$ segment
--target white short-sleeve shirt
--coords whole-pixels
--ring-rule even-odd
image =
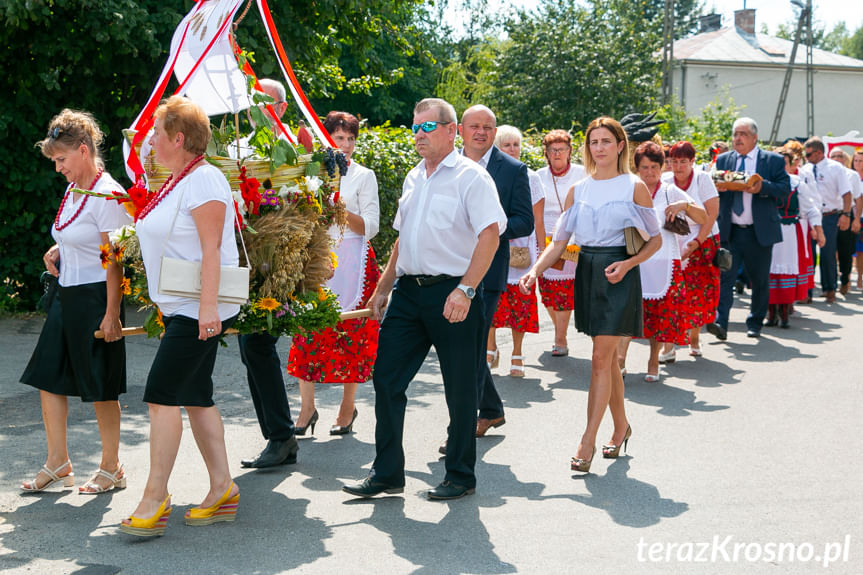
[[[61,227],[70,220],[86,200],[84,207],[71,223],[59,232],[52,223],[51,234],[59,248],[60,262],[59,284],[66,287],[106,281],[106,271],[101,264],[100,249],[102,232],[108,233],[131,222],[131,218],[123,207],[116,201],[84,195],[75,202],[73,193],[68,193],[67,199],[60,214],[59,223]],[[94,192],[109,194],[115,191],[122,192],[123,188],[105,171],[93,187]],[[70,184],[67,191],[74,186]]]
[[[442,161],[429,178],[426,174],[425,159],[409,172],[405,180],[393,226],[399,233],[399,250],[396,271],[396,275],[440,275],[462,276],[467,270],[480,233],[490,225],[497,224],[499,235],[505,231],[507,218],[500,202],[494,181],[484,168],[453,150]]]
[[[229,184],[220,170],[210,164],[203,164],[183,178],[169,194],[148,214],[136,223],[136,230],[147,275],[149,294],[165,316],[181,315],[198,319],[200,301],[196,299],[158,293],[161,256],[201,262],[202,252],[197,228],[191,211],[211,201],[217,201],[225,205],[225,217],[221,233],[220,266],[237,266],[240,261],[234,232],[234,212]],[[235,304],[218,303],[218,311],[221,321],[238,314],[240,306]],[[176,220],[173,229],[170,228],[176,212]]]
[[[808,182],[815,182],[815,186],[821,198],[822,213],[830,212],[843,209],[843,196],[847,193],[852,193],[851,185],[846,174],[846,169],[842,164],[826,157],[816,164],[805,164],[800,172]]]

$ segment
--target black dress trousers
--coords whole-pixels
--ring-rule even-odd
[[[474,471],[476,458],[477,380],[479,358],[478,351],[483,343],[484,312],[481,291],[473,300],[465,320],[453,324],[442,316],[446,297],[459,285],[458,277],[429,286],[422,287],[408,279],[400,279],[396,282],[388,309],[382,322],[373,379],[376,396],[376,456],[370,475],[373,480],[393,486],[405,486],[403,437],[407,387],[421,366],[431,346],[436,347],[450,419],[445,460],[446,475],[444,479],[474,489],[476,482]]]
[[[480,350],[480,361],[478,371],[478,385],[479,417],[486,419],[495,419],[504,416],[504,409],[501,397],[496,389],[490,369],[487,364],[486,357],[487,340],[484,340]],[[484,327],[484,333],[488,334],[493,321],[493,317],[496,312],[501,292],[494,290],[482,290],[485,315]]]
[[[276,349],[278,338],[265,333],[255,333],[239,335],[239,345],[242,360],[247,369],[247,378],[254,406],[263,436],[267,440],[285,441],[294,436],[294,424],[292,420],[282,372],[281,362]]]

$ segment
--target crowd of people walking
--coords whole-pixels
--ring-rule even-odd
[[[513,332],[507,375],[518,379],[536,364],[523,351],[524,338],[539,332],[539,301],[546,308],[554,332],[552,358],[581,352],[592,360],[584,428],[569,465],[574,472],[589,472],[597,454],[599,426],[608,407],[614,432],[598,453],[611,460],[627,448],[633,429],[625,411],[625,379],[638,371],[625,364],[632,339],[649,341],[650,354],[642,379],[655,383],[684,347],[694,359],[702,357],[702,328],[722,341],[729,337],[729,315],[740,284],[752,292],[745,336],[759,338],[764,327],[790,328],[794,307],[813,301],[816,261],[820,267],[821,294],[830,304],[851,290],[852,259],[857,255],[857,289],[863,288],[863,242],[859,237],[863,200],[863,151],[828,150],[818,137],[769,150],[760,147],[757,123],[749,117],[735,120],[729,148],[701,167],[693,143],[630,142],[621,123],[603,116],[588,124],[580,156],[584,165],[575,164],[571,135],[554,129],[541,139],[546,166],[534,173],[520,161],[522,133],[514,126],[498,126],[493,110],[481,105],[469,107],[459,119],[449,102],[431,97],[416,104],[411,130],[421,162],[406,175],[393,226],[400,233],[383,271],[369,242],[381,226],[376,174],[352,160],[360,122],[351,113],[330,112],[323,124],[350,162],[340,190],[347,212],[347,226],[329,230],[340,263],[329,283],[344,311],[369,308],[372,317],[344,321],[334,328],[293,340],[286,371],[299,381],[301,404],[295,422],[291,414],[275,338],[265,333],[241,336],[239,348],[266,447],[255,457],[241,461],[243,467],[264,468],[297,462],[298,436],[314,434],[319,417],[314,394],[316,383],[343,384],[343,398],[329,434],[350,435],[359,414],[354,399],[358,384],[373,381],[376,454],[368,476],[342,490],[363,498],[404,491],[406,459],[403,436],[408,387],[434,345],[450,417],[441,449],[446,471],[441,483],[427,492],[428,499],[453,500],[475,492],[476,439],[505,424],[504,400],[494,383],[501,357],[496,330]],[[220,335],[235,321],[240,306],[216,298],[221,268],[239,266],[230,186],[219,170],[202,160],[210,137],[209,119],[195,103],[176,95],[157,108],[150,146],[171,177],[138,216],[136,226],[152,299],[161,309],[166,328],[148,376],[143,398],[149,409],[150,468],[139,503],[119,529],[134,536],[162,535],[171,513],[170,477],[179,451],[184,407],[209,475],[202,503],[186,512],[185,523],[197,526],[235,519],[241,495],[230,473],[222,418],[213,400],[213,371]],[[48,453],[41,471],[20,485],[23,492],[40,492],[56,483],[75,484],[66,441],[67,397],[79,397],[95,406],[102,445],[100,468],[78,491],[95,495],[127,486],[129,479],[120,460],[120,396],[126,389],[120,266],[100,266],[100,246],[130,218],[117,203],[73,191],[89,182],[89,190],[122,190],[105,170],[98,151],[102,135],[93,116],[66,109],[52,120],[39,149],[69,181],[51,231],[55,243],[43,260],[58,286],[45,303],[48,318],[21,382],[39,388]],[[159,292],[162,256],[201,263],[200,299]],[[571,350],[567,335],[571,315],[578,331],[591,336],[592,349]],[[284,88],[274,81],[261,84],[276,103],[285,101]]]

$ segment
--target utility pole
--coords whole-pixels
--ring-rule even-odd
[[[814,136],[814,88],[813,51],[812,11],[811,0],[797,0],[791,0],[791,3],[798,7],[801,11],[788,65],[786,71],[773,124],[770,135],[770,141],[776,144],[790,85],[793,69],[795,64],[797,49],[805,32],[807,45],[806,70],[807,118],[807,137]]]
[[[807,14],[807,25],[808,31],[807,54],[806,81],[807,85],[807,137],[811,137],[815,135],[814,114],[814,89],[813,38],[812,15],[812,0],[807,0],[806,8]]]
[[[674,32],[674,0],[665,0],[663,39],[663,62],[662,85],[662,100],[663,104],[670,104],[673,93],[673,54]]]

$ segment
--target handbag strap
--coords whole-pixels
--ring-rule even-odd
[[[250,262],[246,248],[242,232],[237,222],[237,210],[234,205],[233,197],[231,197],[228,204],[230,211],[232,214],[232,228],[237,228],[240,236],[241,243],[246,261],[247,267],[250,265]],[[185,187],[180,189],[180,195],[177,201],[177,208],[173,216],[170,228],[162,249],[162,253],[160,255],[160,261],[164,253],[164,249],[170,239],[172,233],[180,210],[182,205],[182,201],[185,191]]]

